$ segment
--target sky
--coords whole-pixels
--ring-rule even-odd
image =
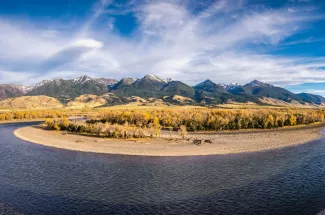
[[[151,74],[182,81],[193,86],[204,80],[209,79],[217,83],[235,83],[244,84],[255,79],[289,89],[296,93],[307,92],[325,96],[325,1],[316,0],[113,0],[0,0],[0,83],[33,84],[45,79],[64,78],[74,78],[85,74],[89,76],[120,79],[124,77],[140,78],[147,74]]]

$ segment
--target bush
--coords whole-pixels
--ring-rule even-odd
[[[261,109],[239,110],[234,109],[230,110],[210,109],[196,109],[161,109],[111,110],[100,113],[86,122],[69,122],[65,115],[61,114],[61,118],[53,118],[54,114],[44,122],[44,127],[53,130],[63,130],[71,132],[83,132],[98,136],[121,138],[160,137],[161,131],[164,128],[170,131],[179,131],[182,138],[186,137],[188,131],[213,131],[243,129],[270,129],[280,127],[307,124],[324,121],[325,110],[319,109]],[[26,113],[22,114],[4,113],[0,115],[0,119],[9,119],[12,117],[26,117]]]
[[[55,125],[55,123],[54,119],[50,118],[46,119],[44,124],[43,125],[46,129],[53,130]]]
[[[156,109],[112,110],[106,111],[101,113],[91,121],[88,123],[106,122],[113,124],[123,125],[124,123],[128,123],[130,125],[145,128],[149,128],[151,136],[159,136],[161,128],[171,128],[176,131],[182,125],[186,126],[189,131],[216,130],[256,129],[269,129],[278,127],[298,125],[324,121],[324,117],[325,111],[321,109],[255,109],[243,110],[197,109],[192,109]]]
[[[182,139],[185,139],[188,133],[187,130],[186,126],[182,125],[181,125],[179,130],[180,132],[180,136],[181,134]]]

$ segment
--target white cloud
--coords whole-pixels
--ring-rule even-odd
[[[158,3],[148,4],[141,8],[139,12],[138,17],[141,22],[142,26],[141,25],[142,31],[145,35],[147,35],[160,37],[164,40],[170,40],[180,29],[184,27],[185,23],[188,22],[189,16],[188,11],[184,8],[180,6],[164,2],[156,2]]]
[[[81,28],[79,32],[78,33],[79,37],[85,37],[92,26],[97,19],[105,13],[105,8],[109,6],[112,2],[112,0],[99,0],[95,5],[93,9],[93,12],[90,17]]]
[[[103,43],[99,41],[97,41],[93,39],[82,39],[78,40],[72,43],[72,46],[78,47],[93,48],[95,49],[103,47]]]
[[[7,58],[17,58],[19,61],[19,58],[32,57],[41,57],[50,53],[57,50],[57,46],[62,44],[66,39],[62,37],[58,39],[56,36],[55,41],[51,40],[54,38],[49,38],[48,30],[43,30],[35,29],[29,26],[24,23],[19,24],[19,23],[8,21],[9,20],[0,19],[0,27],[1,31],[0,38],[0,56]]]
[[[307,92],[315,94],[325,94],[325,90],[308,90]]]
[[[0,68],[0,80],[1,80],[0,84],[12,83],[17,84],[21,83],[25,83],[33,77],[33,75],[32,73],[24,72],[17,72],[1,70]]]
[[[127,8],[128,13],[133,12],[137,19],[138,25],[134,34],[129,37],[122,36],[115,32],[118,27],[106,8],[113,2],[109,1],[101,1],[93,8],[93,12],[80,28],[68,30],[58,29],[36,28],[30,23],[16,22],[0,19],[0,56],[0,64],[4,71],[13,71],[9,73],[0,71],[0,77],[8,76],[14,77],[8,74],[29,74],[20,77],[18,82],[24,82],[38,81],[42,79],[77,76],[81,74],[87,74],[91,76],[119,78],[124,77],[140,77],[149,73],[180,80],[193,84],[208,78],[218,82],[236,82],[243,83],[256,79],[282,85],[302,83],[308,80],[312,82],[319,81],[325,81],[325,73],[322,69],[325,65],[322,60],[308,57],[298,58],[287,56],[276,56],[260,54],[253,49],[243,50],[242,46],[249,45],[264,44],[268,47],[275,47],[283,42],[287,38],[304,29],[307,24],[323,18],[316,13],[312,17],[305,9],[304,16],[297,12],[289,12],[287,8],[273,9],[247,9],[243,1],[236,1],[236,4],[230,4],[229,1],[221,0],[211,5],[205,10],[198,14],[193,14],[188,5],[169,1],[147,1],[138,5],[130,4],[134,9]],[[97,28],[93,26],[98,18],[106,15],[107,28]],[[13,78],[1,79],[1,82],[17,82]],[[23,68],[17,68],[13,65],[24,65]],[[30,79],[31,75],[38,78]]]

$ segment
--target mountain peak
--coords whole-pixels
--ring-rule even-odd
[[[196,85],[196,87],[210,86],[214,86],[217,85],[217,84],[213,82],[209,79],[206,79],[206,80]]]
[[[256,80],[251,81],[250,84],[264,84],[264,83],[255,79]]]
[[[155,75],[149,74],[148,74],[144,76],[143,79],[152,80],[158,82],[168,83],[167,82],[167,80],[161,78]]]
[[[86,83],[84,82],[88,81],[93,79],[89,77],[90,76],[85,75],[81,76],[72,80],[76,83]]]
[[[222,85],[224,89],[228,91],[231,90],[235,89],[241,86],[237,83],[231,83],[229,84],[224,84]]]
[[[117,84],[116,83],[120,80],[106,78],[94,78],[92,79],[101,84],[108,85],[106,86],[111,85]]]
[[[139,79],[133,78],[123,78],[117,83],[121,83],[119,82],[130,85],[137,81]]]
[[[209,79],[206,79],[206,80],[201,83],[215,83]]]
[[[209,92],[222,92],[222,93],[226,92],[224,88],[220,85],[213,82],[209,79],[206,80],[200,83],[193,87],[196,88],[194,89],[206,91]]]
[[[254,80],[252,81],[246,85],[255,86],[273,86],[270,84],[266,83],[256,80]]]

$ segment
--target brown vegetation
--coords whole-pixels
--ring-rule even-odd
[[[23,96],[21,97],[13,98],[2,100],[0,102],[0,107],[5,108],[32,108],[36,109],[45,108],[62,108],[63,104],[58,100],[54,98],[46,96]]]
[[[148,126],[158,120],[160,125],[164,128],[172,127],[175,131],[183,125],[186,126],[189,131],[212,131],[227,130],[250,129],[262,129],[309,124],[324,121],[324,117],[325,111],[320,109],[281,109],[237,110],[200,109],[166,109],[152,109],[114,110],[108,110],[100,114],[90,121],[92,123],[96,122],[116,124],[122,125],[127,122],[132,125],[143,128]]]
[[[319,122],[323,122],[325,111],[320,109],[275,109],[241,110],[199,109],[161,108],[157,109],[106,110],[93,116],[86,122],[69,122],[66,117],[54,119],[47,119],[44,127],[51,130],[60,130],[78,133],[85,133],[97,136],[119,138],[131,138],[160,137],[161,129],[169,130],[171,138],[171,131],[179,131],[180,136],[185,139],[189,131],[213,131],[228,130],[251,129],[268,129],[288,126],[303,125]]]
[[[86,94],[87,95],[82,95],[68,102],[67,105],[68,107],[77,108],[83,108],[87,107],[91,108],[96,107],[103,106],[107,104],[107,100],[102,96],[101,96]]]
[[[134,126],[129,126],[127,122],[123,125],[104,123],[88,123],[75,121],[70,123],[67,118],[57,119],[53,119],[51,118],[46,120],[42,127],[49,130],[59,130],[71,132],[76,133],[80,133],[89,134],[93,136],[99,137],[118,138],[126,139],[133,138],[157,137],[160,133],[160,127],[156,127],[142,128]]]
[[[61,118],[67,115],[66,111],[60,110],[39,110],[37,111],[12,111],[4,112],[0,113],[0,121],[20,120],[31,120],[35,119],[52,118]]]

